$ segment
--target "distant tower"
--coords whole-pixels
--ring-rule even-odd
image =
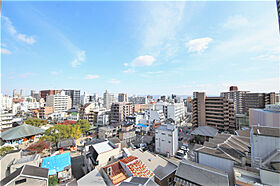
[[[24,95],[24,90],[22,88],[20,91],[20,97],[23,97]]]
[[[31,90],[31,95],[30,93],[31,97],[34,97],[35,93],[35,90]]]
[[[18,95],[17,90],[18,89],[14,89],[13,92],[13,97],[16,97]]]
[[[238,87],[236,86],[231,86],[229,90],[232,91],[238,91]]]

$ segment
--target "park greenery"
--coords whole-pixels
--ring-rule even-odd
[[[81,134],[85,134],[89,131],[90,127],[90,125],[88,121],[86,120],[78,120],[76,124],[72,125],[56,125],[50,128],[45,131],[45,135],[40,139],[52,142],[57,142],[63,139],[73,138],[77,139],[81,137]]]
[[[58,180],[57,176],[52,176],[50,177],[49,177],[48,181],[48,185],[50,186],[54,186],[58,185]]]
[[[40,127],[46,125],[47,123],[47,121],[46,120],[42,120],[37,118],[29,117],[31,118],[27,118],[25,121],[25,124],[31,125],[36,127]]]
[[[0,156],[4,155],[4,154],[13,150],[14,150],[14,148],[10,146],[3,146],[5,147],[1,147],[0,150]]]

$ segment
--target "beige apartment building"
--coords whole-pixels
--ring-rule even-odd
[[[194,127],[203,126],[209,126],[217,128],[220,132],[225,131],[233,132],[236,129],[235,114],[233,101],[223,97],[206,97],[206,96],[205,92],[194,92],[193,94],[192,109],[192,122]]]
[[[113,103],[111,107],[111,111],[109,117],[111,125],[113,123],[118,123],[125,120],[126,117],[131,115],[133,112],[133,107],[131,103],[119,102],[117,103]]]
[[[126,93],[119,93],[118,96],[118,102],[128,102],[128,94]]]

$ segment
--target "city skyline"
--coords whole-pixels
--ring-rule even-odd
[[[192,92],[205,91],[209,95],[217,95],[221,92],[228,91],[229,86],[236,85],[241,90],[255,92],[279,92],[279,31],[276,5],[274,1],[262,2],[202,2],[64,2],[2,2],[1,27],[2,38],[1,43],[1,57],[3,62],[1,68],[1,87],[2,93],[11,95],[13,89],[35,90],[54,89],[80,89],[89,93],[97,92],[100,96],[107,89],[112,93],[126,92],[130,95],[134,94],[143,95],[151,94],[156,95],[169,94],[192,95]]]

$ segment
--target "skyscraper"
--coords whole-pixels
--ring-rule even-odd
[[[24,90],[22,88],[20,91],[20,97],[24,97]]]
[[[13,92],[13,97],[19,96],[18,95],[17,89],[14,89]]]
[[[112,104],[114,100],[114,94],[108,93],[107,89],[103,95],[103,104],[106,109],[110,109]]]

